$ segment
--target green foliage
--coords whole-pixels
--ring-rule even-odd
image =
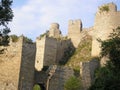
[[[33,41],[29,38],[24,36],[24,42],[29,44],[33,44]]]
[[[107,5],[105,5],[101,7],[100,10],[100,11],[104,11],[108,12],[109,10],[109,6]]]
[[[78,78],[74,77],[70,77],[66,82],[64,86],[64,90],[80,90],[81,86],[80,80]]]
[[[10,36],[12,40],[12,42],[17,42],[19,38],[17,35],[12,35]]]
[[[33,90],[41,90],[41,88],[37,83],[35,86],[34,84]]]
[[[100,68],[96,71],[95,78],[96,76],[95,82],[90,88],[90,90],[120,90],[120,27],[117,27],[119,28],[113,30],[113,33],[110,34],[109,39],[104,41],[100,41],[101,43],[102,52],[101,53],[101,57],[107,57],[111,60],[107,62],[106,66]]]
[[[101,57],[104,57],[105,56],[109,58],[115,67],[120,69],[120,27],[118,27],[118,28],[113,30],[113,34],[112,32],[109,37],[111,39],[109,39],[105,41],[101,41],[102,45],[101,46],[102,52],[101,53]]]
[[[45,35],[48,36],[49,35],[49,31],[44,32],[46,33],[40,35],[40,38],[44,37]]]
[[[11,0],[1,0],[0,3],[0,45],[7,45],[9,41],[8,37],[9,39],[8,33],[10,32],[10,28],[8,28],[8,23],[12,21],[13,17],[13,13],[11,7],[13,1]]]
[[[71,66],[74,70],[78,70],[79,69],[79,65],[80,61],[86,61],[91,60],[91,50],[92,46],[91,48],[92,44],[92,40],[91,36],[87,35],[86,34],[86,38],[85,36],[84,38],[80,43],[78,47],[78,49],[77,47],[75,51],[66,64],[66,65]]]
[[[73,54],[75,50],[76,49],[72,46],[68,46],[70,47],[66,48],[65,52],[64,50],[64,55],[62,59],[62,60],[59,61],[60,66],[61,65],[65,65],[68,61],[69,59]]]

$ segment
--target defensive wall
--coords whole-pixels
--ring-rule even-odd
[[[18,42],[16,43],[12,43],[8,46],[7,47],[3,47],[3,49],[5,49],[3,53],[4,54],[0,54],[0,89],[3,90],[17,90],[18,88],[19,77],[20,75],[19,76],[20,71],[22,52],[22,45],[23,41],[22,38],[19,38]]]
[[[96,69],[100,66],[100,64],[98,60],[94,60],[90,61],[80,62],[80,73],[82,86],[82,90],[88,90],[88,89],[92,84],[94,81],[94,73]]]
[[[56,38],[44,36],[45,37],[40,38],[42,39],[37,39],[36,42],[36,44],[38,48],[37,47],[36,57],[35,66],[36,70],[41,71],[43,67],[44,66],[48,66],[52,65],[57,64],[61,61],[64,55],[65,49],[66,51],[69,47],[73,48],[73,47],[72,43],[70,39],[63,40],[59,40]]]
[[[34,78],[36,75],[34,71],[40,72],[43,68],[44,66],[48,66],[52,65],[57,64],[62,60],[66,52],[65,52],[69,47],[73,47],[73,44],[77,49],[78,44],[82,41],[82,37],[83,39],[87,33],[88,34],[93,37],[92,38],[92,50],[91,55],[94,56],[99,56],[100,51],[100,43],[96,40],[99,39],[104,40],[108,39],[109,34],[113,31],[112,30],[120,26],[120,11],[117,11],[117,7],[114,3],[110,3],[104,5],[99,8],[97,13],[96,13],[94,25],[92,27],[88,28],[82,28],[82,24],[81,20],[70,20],[68,26],[68,37],[67,39],[63,39],[59,28],[59,24],[55,23],[51,24],[49,32],[49,36],[46,35],[41,38],[36,39],[36,45],[34,44],[28,44],[24,42],[24,38],[21,36],[18,41],[18,42],[15,43],[11,42],[9,46],[5,47],[0,47],[1,48],[5,49],[3,54],[0,54],[0,86],[1,90],[32,90],[32,89],[34,82]],[[93,80],[93,78],[94,70],[99,66],[97,61],[93,61],[89,62],[82,62],[80,65],[80,74],[82,78],[83,87],[84,89],[88,88],[91,84]],[[63,84],[68,76],[70,74],[66,72],[74,73],[72,71],[72,70],[61,68],[63,67],[57,67],[54,71],[53,77],[51,78],[49,88],[50,90],[54,90],[52,88],[55,90],[63,90]],[[108,11],[104,11],[103,6],[107,6],[108,7]],[[55,87],[55,81],[57,82]],[[56,89],[59,87],[60,85],[60,89]],[[62,81],[62,84],[58,84],[61,83]],[[58,72],[60,71],[61,73]],[[40,73],[38,76],[39,77]]]
[[[5,49],[3,53],[4,54],[0,54],[0,68],[1,66],[0,73],[0,89],[3,90],[32,90],[33,85],[34,81],[34,69],[35,53],[35,44],[30,44],[24,43],[24,40],[22,35],[17,42],[10,42],[10,45],[5,47],[2,47]]]
[[[100,49],[100,43],[96,40],[99,39],[104,40],[108,39],[108,36],[111,35],[109,34],[113,32],[113,29],[116,29],[119,25],[120,27],[120,11],[117,11],[117,6],[113,3],[108,3],[110,4],[106,4],[100,7],[99,8],[97,13],[96,13],[94,25],[94,31],[93,29],[94,35],[91,37],[93,37],[92,44],[92,56],[98,56],[101,50]],[[108,6],[108,11],[101,10],[101,8],[105,7],[103,6]]]

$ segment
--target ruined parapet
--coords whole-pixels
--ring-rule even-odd
[[[68,26],[68,37],[71,38],[71,42],[72,41],[74,46],[77,47],[80,41],[80,33],[82,30],[82,24],[81,20],[73,20],[75,21],[71,20],[70,19]]]
[[[81,90],[88,90],[88,89],[94,81],[94,74],[95,70],[99,67],[99,61],[95,60],[91,60],[93,61],[80,62],[80,74],[82,83],[82,87],[83,89]]]
[[[106,4],[102,6],[99,8],[97,13],[96,14],[94,25],[94,32],[92,44],[92,56],[98,56],[101,50],[100,49],[100,43],[96,40],[100,38],[101,40],[105,40],[109,38],[108,37],[110,34],[111,33],[113,32],[113,29],[118,28],[116,27],[120,26],[120,21],[119,23],[120,19],[120,14],[118,10],[117,12],[117,8],[115,4],[113,3],[110,3]]]
[[[50,37],[59,38],[61,37],[61,32],[59,28],[59,24],[57,23],[52,23],[50,27],[49,34]]]

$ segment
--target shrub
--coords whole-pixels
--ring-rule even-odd
[[[80,80],[74,76],[71,77],[66,81],[64,86],[64,90],[80,90],[81,85],[80,84]]]
[[[108,12],[109,10],[109,6],[107,5],[105,5],[101,7],[100,10],[100,11],[104,11]]]
[[[35,86],[34,84],[33,90],[41,90],[40,86],[37,84]]]

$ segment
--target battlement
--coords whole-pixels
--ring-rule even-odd
[[[68,25],[69,23],[69,26],[73,25],[77,25],[82,26],[82,23],[80,19],[76,19],[78,20],[69,20]]]

